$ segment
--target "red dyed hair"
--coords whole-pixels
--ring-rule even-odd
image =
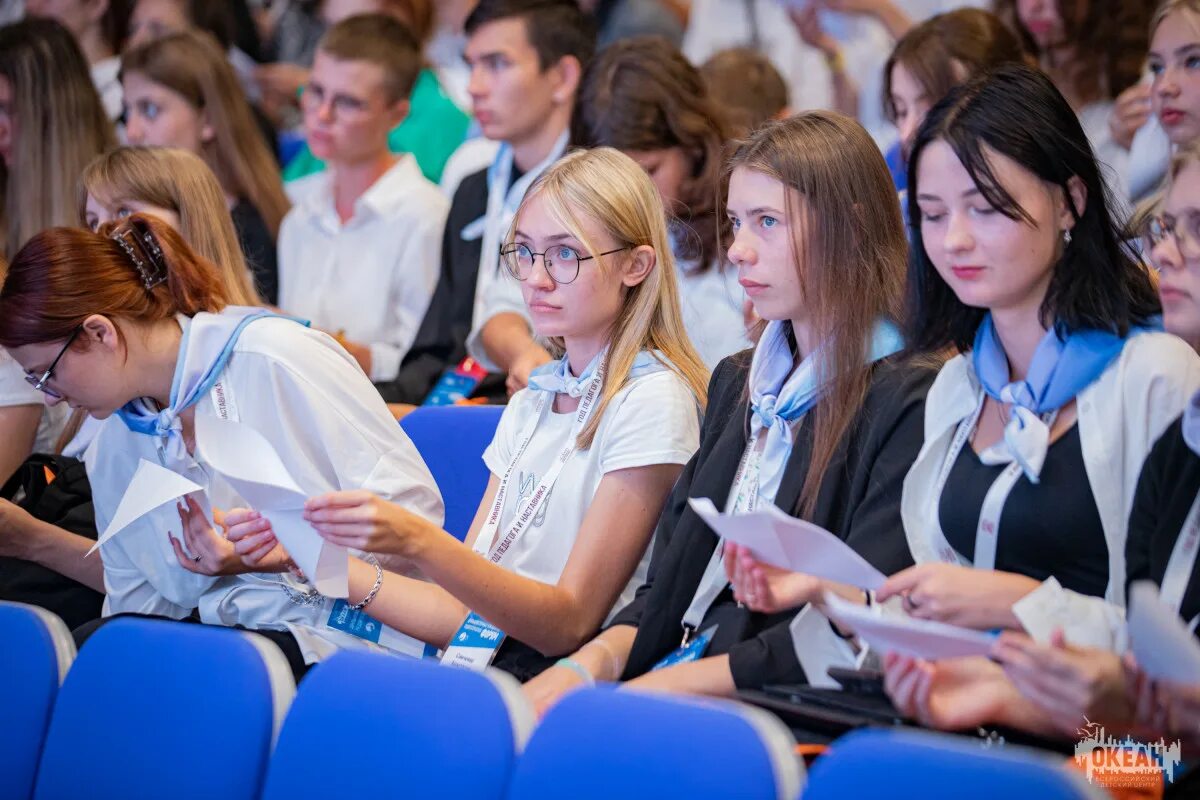
[[[88,317],[96,313],[114,319],[154,322],[171,318],[178,313],[190,316],[203,311],[218,312],[230,302],[216,265],[194,254],[179,234],[167,224],[146,215],[134,215],[118,223],[102,226],[98,234],[79,228],[52,227],[33,236],[15,256],[0,285],[0,346],[11,348],[65,339]],[[135,260],[114,238],[153,243],[138,253],[151,271],[165,270],[166,280],[149,288]],[[162,258],[149,256],[156,244]]]

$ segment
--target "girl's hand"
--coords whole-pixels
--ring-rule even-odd
[[[759,561],[749,549],[726,541],[724,557],[726,573],[733,587],[735,599],[754,611],[762,613],[774,613],[798,607],[807,603],[820,601],[827,586],[827,582],[807,574],[793,572]]]
[[[233,546],[235,553],[245,565],[254,571],[267,572],[283,571],[289,568],[290,562],[288,555],[276,538],[269,520],[256,511],[239,507],[224,514],[225,537]]]
[[[396,555],[414,561],[424,543],[426,532],[431,528],[426,520],[365,490],[355,490],[330,493],[312,498],[305,504],[304,517],[324,539],[334,544],[367,552]]]
[[[885,690],[898,710],[904,715],[932,728],[944,730],[962,730],[997,721],[1001,708],[1012,691],[1001,669],[986,659],[979,657],[949,659],[931,663],[892,652],[885,655]]]
[[[26,546],[28,536],[33,534],[35,518],[24,509],[8,500],[0,499],[0,557],[20,558],[28,560]]]
[[[1012,605],[1038,587],[1038,581],[1012,573],[978,569],[942,563],[925,563],[906,569],[890,577],[876,594],[880,603],[896,596],[903,597],[905,610],[914,618],[929,619],[959,626],[983,630],[994,628],[1020,628],[1012,610]]]
[[[187,571],[202,575],[217,576],[242,574],[250,572],[278,572],[286,569],[287,554],[272,540],[272,546],[265,551],[254,564],[244,562],[233,543],[215,531],[199,506],[191,497],[186,497],[183,502],[177,505],[183,532],[183,539],[187,546],[187,553],[178,539],[168,535],[180,565]],[[219,509],[213,509],[214,524],[228,531],[231,521]],[[245,525],[247,515],[257,513],[244,509],[238,509],[230,513],[233,521],[239,523],[240,529]]]
[[[559,666],[551,666],[524,684],[522,689],[533,708],[539,720],[567,694],[585,685],[584,679],[571,669]]]
[[[1039,644],[1025,634],[1004,632],[993,649],[992,657],[1001,664],[1007,676],[1023,695],[1050,713],[1064,734],[1070,734],[1086,725],[1087,721],[1102,722],[1109,725],[1125,725],[1134,719],[1136,698],[1129,690],[1130,680],[1125,665],[1117,654],[1103,650],[1077,647],[1067,644],[1061,631],[1055,631],[1049,644]]]

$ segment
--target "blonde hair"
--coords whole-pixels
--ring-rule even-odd
[[[280,224],[291,206],[282,187],[279,168],[265,141],[238,80],[224,53],[209,34],[193,31],[169,34],[123,54],[121,76],[136,73],[179,94],[196,109],[203,111],[214,132],[213,140],[204,144],[201,154],[227,193],[254,205],[274,238],[278,236]]]
[[[841,440],[860,412],[870,385],[872,370],[866,355],[874,326],[881,320],[897,320],[900,316],[907,258],[907,242],[898,200],[883,156],[867,132],[855,120],[835,112],[811,111],[765,126],[737,147],[729,169],[742,168],[766,175],[784,184],[787,215],[800,221],[792,245],[804,303],[824,355],[820,369],[827,386],[812,413],[813,447],[796,511],[806,516],[815,506],[818,491]]]
[[[1165,0],[1155,10],[1149,26],[1149,35],[1152,39],[1158,28],[1168,16],[1177,11],[1189,11],[1196,15],[1200,16],[1200,0]]]
[[[0,28],[0,75],[8,81],[12,90],[11,115],[20,120],[7,167],[0,172],[3,189],[3,222],[0,226],[0,241],[4,255],[10,260],[29,238],[45,228],[75,224],[75,184],[81,169],[93,157],[116,144],[114,130],[104,111],[83,56],[70,33],[55,21],[33,18]]]
[[[231,302],[238,305],[259,305],[262,301],[257,293],[219,184],[205,162],[193,153],[177,148],[119,147],[97,157],[84,168],[79,181],[78,198],[79,220],[84,221],[88,194],[109,207],[132,201],[165,208],[179,214],[181,234],[196,253],[217,265]]]
[[[529,188],[516,217],[534,197],[542,197],[551,216],[592,253],[602,251],[586,232],[587,222],[593,223],[625,247],[652,246],[658,262],[641,283],[627,289],[620,312],[613,322],[605,365],[606,374],[598,406],[577,439],[579,449],[590,447],[608,403],[626,384],[636,357],[641,351],[649,351],[688,385],[701,408],[705,407],[708,372],[689,339],[682,321],[677,276],[660,195],[646,173],[629,157],[610,147],[572,152],[554,164]],[[565,352],[562,338],[550,338],[552,354],[560,358]],[[512,241],[516,220],[505,241]]]

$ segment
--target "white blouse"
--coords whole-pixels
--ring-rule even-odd
[[[367,489],[440,525],[445,511],[437,486],[419,454],[354,361],[329,336],[283,319],[267,318],[250,323],[240,337],[216,387],[194,406],[196,416],[238,421],[250,425],[271,443],[299,486],[312,495],[334,490]],[[101,546],[106,592],[104,615],[129,612],[184,618],[197,608],[204,623],[291,631],[309,664],[344,646],[366,646],[365,641],[327,627],[333,601],[318,597],[313,605],[296,602],[305,588],[286,573],[211,577],[194,574],[181,567],[166,533],[180,537],[181,523],[172,503],[142,517]],[[133,433],[116,414],[104,421],[87,456],[98,530],[106,529],[141,459],[157,463],[156,437]],[[193,459],[182,475],[205,488],[210,505],[224,509],[248,505],[204,463]],[[414,653],[424,649],[413,640]]]

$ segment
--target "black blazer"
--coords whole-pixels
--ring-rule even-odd
[[[718,541],[715,533],[686,505],[689,497],[707,497],[723,508],[748,439],[748,400],[746,385],[752,350],[723,359],[712,377],[699,450],[685,468],[667,501],[656,532],[647,582],[610,624],[636,626],[638,630],[623,679],[642,675],[680,644],[683,618]],[[903,479],[922,445],[925,395],[936,373],[933,369],[900,362],[894,357],[877,363],[863,408],[839,446],[825,476],[810,520],[839,536],[885,574],[892,574],[913,564],[901,521],[900,506]],[[729,654],[734,681],[740,689],[772,683],[805,681],[788,628],[797,610],[767,616],[737,607],[728,587],[711,608],[700,628],[720,622],[706,655]],[[794,513],[812,449],[812,430],[802,423],[776,497],[778,507]]]

